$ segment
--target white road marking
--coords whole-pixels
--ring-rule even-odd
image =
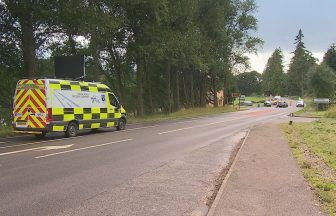
[[[44,146],[37,150],[39,151],[54,150],[69,148],[73,146],[75,144],[68,144],[70,145],[58,146]]]
[[[82,136],[78,136],[74,137],[64,138],[49,140],[45,140],[43,141],[33,142],[27,143],[15,145],[4,146],[0,146],[0,149],[11,148],[22,146],[25,146],[35,144],[45,143],[49,142],[53,142],[57,141],[70,139],[84,137]]]
[[[202,127],[213,125],[215,124],[226,123],[237,120],[243,119],[254,118],[254,116],[249,116],[251,117],[240,117],[228,120],[216,122],[211,123],[207,124],[197,125],[189,127],[182,128],[166,131],[158,133],[158,135],[160,135],[176,132],[190,129]],[[281,114],[277,114],[269,116],[268,115],[263,117],[276,117],[284,115],[284,113],[279,113]]]
[[[196,128],[207,126],[213,125],[215,124],[226,123],[229,121],[221,121],[219,122],[215,122],[207,124],[199,125],[188,127],[177,129],[166,131],[158,133],[159,135],[175,132],[185,130]]]
[[[84,137],[82,136],[78,136],[74,137],[64,138],[49,140],[47,140],[35,142],[31,142],[22,144],[14,145],[0,146],[0,149],[11,148],[17,147],[30,145],[44,143],[49,142],[53,142],[57,141],[70,139]],[[149,126],[134,128],[128,129],[124,130],[125,133],[126,130],[127,131],[137,130],[142,129],[156,127],[160,125],[151,125],[153,126]],[[122,131],[119,132],[124,132]],[[5,141],[4,143],[6,143]]]
[[[92,146],[85,147],[76,149],[74,149],[66,151],[54,153],[40,156],[34,157],[36,159],[48,157],[57,155],[62,154],[64,154],[77,151],[89,149],[94,148],[105,146],[117,143],[125,142],[134,140],[132,139],[124,139],[126,140],[121,140],[107,143],[99,144]]]
[[[52,150],[68,148],[74,145],[72,143],[71,145],[59,146],[46,146],[34,148],[21,150],[9,152],[4,153],[0,153],[0,156],[15,154],[24,152],[33,151],[39,151]]]
[[[6,143],[8,142],[0,141],[0,144]]]

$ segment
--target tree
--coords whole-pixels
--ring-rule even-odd
[[[308,77],[308,83],[312,90],[314,97],[321,98],[332,98],[336,95],[335,94],[336,76],[332,69],[325,64],[321,64],[312,68],[309,72]]]
[[[186,0],[177,1],[173,0],[117,0],[113,1],[105,0],[39,1],[21,0],[0,2],[0,77],[7,80],[5,86],[0,86],[0,100],[10,104],[9,85],[14,88],[16,81],[24,77],[34,77],[38,76],[53,77],[53,57],[59,55],[70,55],[81,54],[86,56],[86,80],[105,82],[119,96],[121,101],[129,111],[139,115],[156,112],[164,112],[169,113],[178,110],[182,107],[206,106],[208,101],[217,105],[217,91],[224,89],[226,97],[234,87],[234,68],[241,65],[246,68],[248,59],[245,54],[254,51],[261,40],[250,35],[256,29],[257,21],[254,15],[256,5],[254,0],[204,0],[200,1]]]
[[[284,73],[283,58],[282,52],[280,48],[276,48],[271,57],[269,58],[265,69],[263,73],[263,89],[266,94],[279,95],[283,95],[285,91],[285,80],[286,78]]]
[[[262,79],[262,75],[256,71],[250,71],[252,72],[247,72],[237,75],[237,87],[240,93],[246,95],[258,94],[258,95],[262,93],[262,88],[261,83]]]
[[[327,51],[324,56],[323,61],[323,63],[327,65],[336,73],[336,47],[334,43]]]
[[[289,66],[288,75],[288,89],[290,95],[298,95],[302,97],[306,92],[307,94],[307,85],[306,87],[307,79],[307,74],[310,68],[316,64],[316,60],[309,51],[306,50],[303,40],[304,36],[302,30],[300,29],[298,34],[295,39],[296,48],[294,52],[294,55]]]
[[[6,17],[4,18],[12,23],[8,25],[9,29],[5,29],[6,32],[11,32],[10,37],[6,38],[6,42],[14,43],[18,45],[22,51],[23,65],[23,72],[25,77],[32,77],[36,76],[36,64],[37,52],[39,48],[45,49],[45,46],[49,43],[48,39],[50,39],[55,31],[55,26],[51,24],[52,22],[54,8],[53,7],[52,1],[45,0],[41,1],[18,0],[14,0],[1,2],[0,3],[1,14]]]

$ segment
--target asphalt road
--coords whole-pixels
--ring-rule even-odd
[[[129,125],[125,131],[118,132],[112,129],[102,130],[96,133],[81,133],[79,137],[65,139],[62,134],[55,134],[42,140],[29,136],[0,139],[0,215],[188,215],[203,202],[213,189],[214,181],[220,171],[228,162],[231,153],[235,146],[244,135],[243,131],[254,125],[266,123],[281,118],[286,119],[288,114],[297,108],[291,107],[282,109],[270,108],[256,108],[246,111],[178,121],[171,121],[149,124],[139,124]]]

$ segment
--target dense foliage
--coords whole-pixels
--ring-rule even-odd
[[[286,79],[284,71],[283,61],[283,57],[282,52],[280,48],[276,48],[271,57],[269,58],[264,71],[263,74],[263,89],[265,94],[270,95],[284,95],[285,91],[286,83]]]
[[[304,96],[309,91],[308,89],[307,82],[308,84],[307,78],[308,70],[316,64],[316,60],[312,55],[306,48],[303,41],[304,36],[302,30],[300,29],[298,34],[295,39],[296,48],[294,52],[294,55],[289,66],[289,69],[287,73],[288,75],[288,83],[287,81],[288,86],[287,87],[289,96],[290,95],[295,95]]]
[[[253,94],[257,95],[261,95],[263,94],[262,89],[261,82],[262,84],[262,75],[256,71],[252,71],[250,72],[245,72],[238,75],[237,76],[237,87],[240,93],[244,95],[253,95]]]
[[[325,54],[323,61],[319,66],[316,62],[318,62],[306,48],[303,41],[304,36],[302,30],[299,30],[298,34],[295,39],[295,43],[296,47],[288,69],[287,73],[284,72],[283,60],[283,56],[280,48],[275,49],[271,57],[269,58],[262,76],[262,83],[263,93],[266,95],[282,95],[303,96],[324,97],[333,99],[335,96],[336,57],[336,50],[335,45],[332,45]]]
[[[112,88],[129,111],[140,115],[156,112],[171,112],[184,107],[199,107],[211,103],[217,104],[217,91],[222,90],[229,95],[233,85],[232,72],[235,67],[247,64],[246,53],[255,52],[257,46],[263,42],[258,38],[251,36],[251,33],[257,29],[257,21],[254,15],[256,8],[255,0],[201,0],[197,1],[187,0],[176,1],[170,0],[117,0],[113,1],[105,0],[38,1],[22,0],[0,0],[0,78],[2,79],[0,91],[0,103],[2,107],[10,107],[11,99],[16,80],[25,77],[53,77],[53,57],[60,55],[74,55],[81,54],[86,56],[86,80],[105,82]]]

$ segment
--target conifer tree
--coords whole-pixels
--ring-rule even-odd
[[[280,48],[276,48],[271,57],[269,58],[265,69],[263,73],[263,89],[266,94],[279,95],[283,95],[285,92],[285,78],[283,62],[283,57],[282,52]]]
[[[306,48],[303,41],[304,36],[302,30],[300,29],[295,39],[296,49],[295,47],[294,55],[291,61],[288,72],[288,93],[291,95],[296,95],[303,96],[308,91],[307,86],[307,75],[310,68],[316,64],[316,60],[312,55]]]

